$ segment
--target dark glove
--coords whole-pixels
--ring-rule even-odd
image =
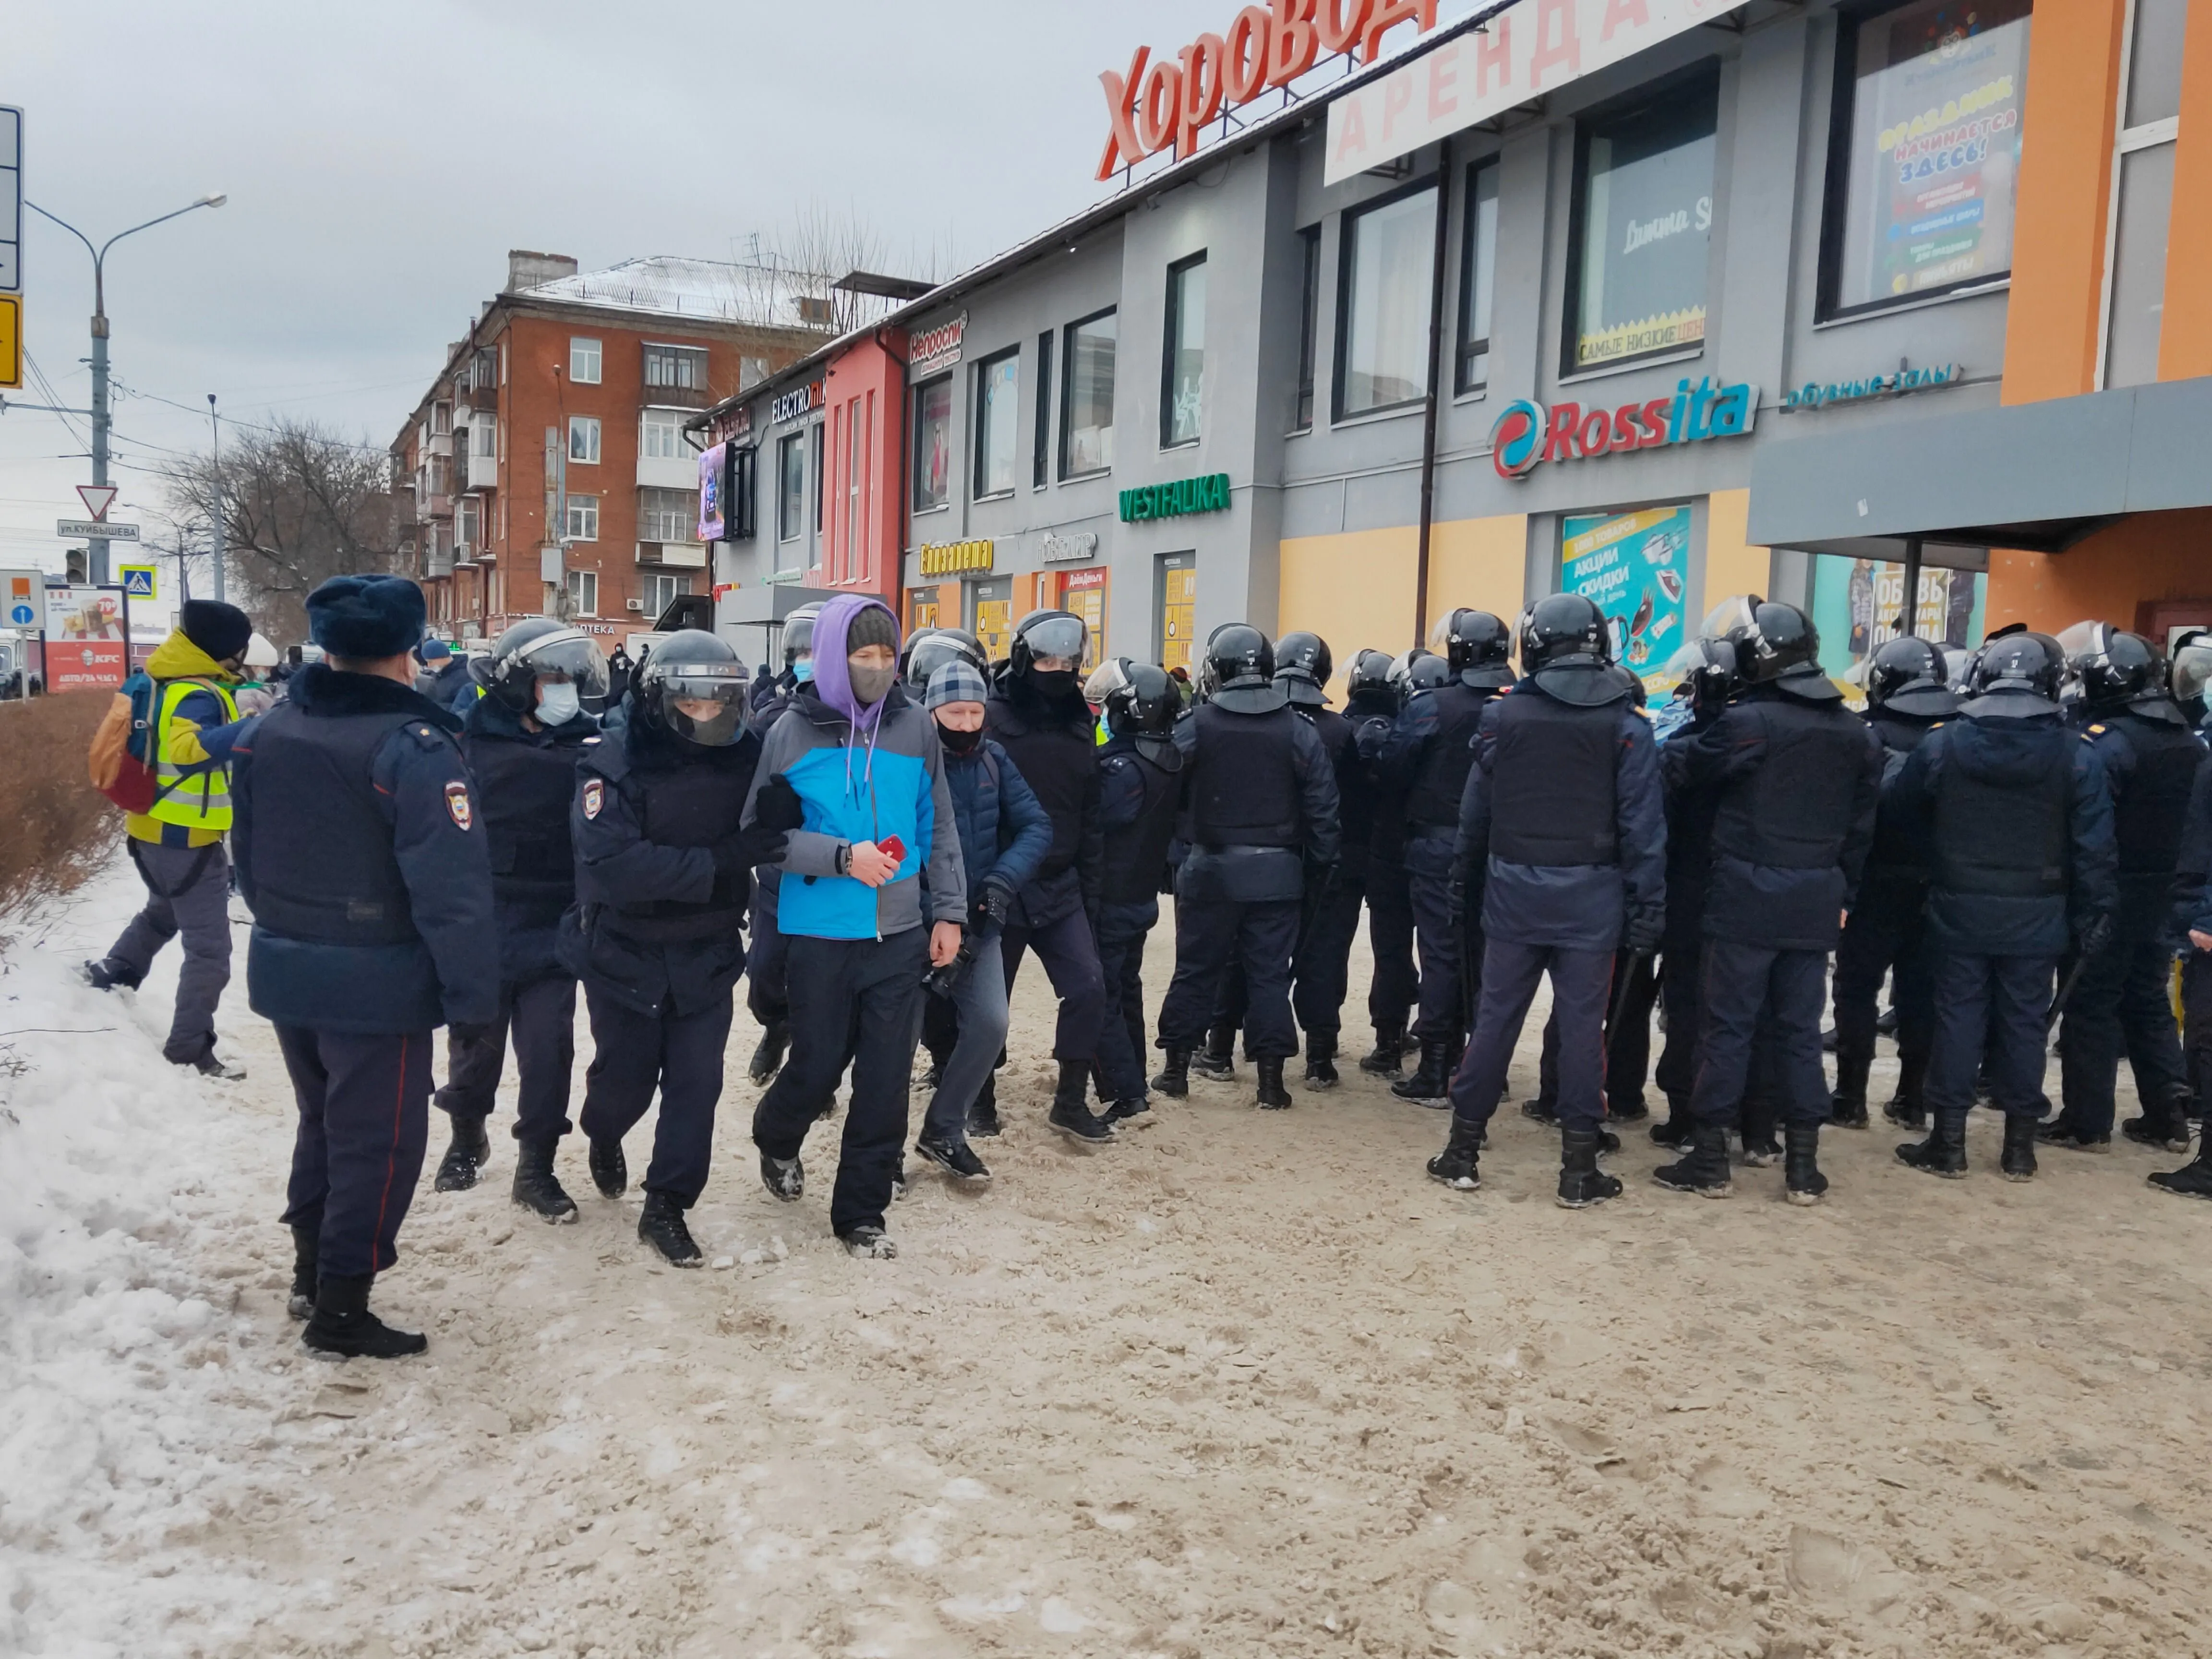
[[[1003,930],[1009,921],[1014,895],[1010,886],[1001,881],[988,879],[982,884],[976,908],[988,921],[995,923]]]
[[[449,1022],[447,1027],[449,1037],[453,1042],[469,1047],[479,1046],[488,1042],[492,1037],[495,1028],[492,1024],[459,1022]]]
[[[2094,956],[2102,952],[2112,942],[2115,930],[2113,920],[2108,913],[2097,913],[2081,926],[2077,936],[2080,951],[2083,956]]]
[[[1691,677],[1693,718],[1701,725],[1717,716],[1727,705],[1729,677],[1717,667],[1709,665],[1694,671]]]
[[[805,805],[785,774],[773,774],[754,797],[755,826],[787,833],[805,827]]]
[[[1464,878],[1455,877],[1448,886],[1448,908],[1455,926],[1462,926],[1468,913],[1468,885]]]
[[[1650,956],[1660,948],[1664,934],[1664,910],[1657,905],[1639,905],[1632,907],[1627,921],[1626,939],[1628,948],[1633,955]]]

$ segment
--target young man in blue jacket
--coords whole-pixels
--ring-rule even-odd
[[[800,1148],[851,1057],[854,1078],[830,1215],[833,1230],[854,1255],[887,1258],[896,1254],[884,1229],[907,1129],[909,1078],[923,975],[956,958],[969,895],[936,727],[897,688],[898,627],[888,609],[874,599],[843,594],[824,605],[813,629],[813,676],[767,736],[744,818],[787,830],[777,916],[787,940],[792,1045],[787,1060],[758,1104],[753,1127],[765,1185],[777,1199],[796,1202],[805,1193]]]

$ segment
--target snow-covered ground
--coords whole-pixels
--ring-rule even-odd
[[[969,1194],[925,1175],[894,1215],[897,1262],[852,1261],[825,1231],[834,1143],[817,1133],[804,1204],[778,1206],[753,1179],[740,1019],[710,1188],[693,1222],[718,1271],[665,1270],[634,1239],[636,1200],[599,1200],[572,1143],[561,1161],[582,1221],[547,1230],[510,1207],[504,1107],[483,1188],[418,1197],[379,1305],[433,1339],[422,1359],[338,1365],[304,1357],[283,1307],[290,1242],[278,1223],[291,1106],[272,1040],[234,984],[222,1023],[250,1079],[210,1085],[160,1061],[175,954],[138,996],[100,997],[70,979],[136,904],[136,880],[119,866],[0,957],[0,1656],[1683,1656],[1683,1659],[2212,1654],[2212,1212],[2146,1188],[2162,1156],[2045,1154],[2045,1176],[2021,1188],[1994,1177],[1996,1129],[1977,1118],[1969,1182],[1933,1182],[1895,1164],[1890,1132],[1827,1136],[1828,1205],[1784,1206],[1779,1170],[1740,1171],[1735,1198],[1715,1204],[1653,1188],[1656,1150],[1631,1128],[1622,1201],[1578,1215],[1550,1206],[1556,1143],[1509,1110],[1472,1196],[1421,1178],[1443,1121],[1361,1077],[1285,1115],[1249,1110],[1250,1073],[1161,1108],[1159,1125],[1089,1157],[1045,1134],[1049,1007],[1032,972],[1020,988],[992,1188]],[[1154,998],[1165,981],[1165,935],[1147,963]],[[1532,1020],[1516,1095],[1534,1079]]]

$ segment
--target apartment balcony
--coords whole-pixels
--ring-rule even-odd
[[[453,512],[453,497],[449,495],[433,489],[419,488],[416,493],[416,517],[417,524],[434,520],[451,520]]]
[[[422,557],[422,574],[427,579],[449,578],[453,574],[454,560],[452,552],[440,548],[425,549]]]
[[[493,385],[471,387],[463,396],[464,404],[471,410],[495,415],[498,403],[498,388]]]
[[[671,489],[692,493],[699,487],[699,462],[696,454],[687,454],[677,457],[641,457],[637,462],[636,483],[640,487]]]
[[[651,406],[703,410],[710,407],[718,401],[709,391],[702,386],[681,386],[648,384],[644,388],[644,402]]]
[[[471,490],[495,489],[498,483],[498,461],[496,456],[471,453],[465,458],[465,488]]]
[[[451,432],[433,434],[428,441],[428,453],[436,456],[452,457],[454,449],[453,436]]]
[[[694,541],[682,542],[641,542],[637,544],[637,564],[670,568],[702,569],[707,568],[708,550],[706,544]]]

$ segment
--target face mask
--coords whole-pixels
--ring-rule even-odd
[[[952,754],[963,756],[973,752],[980,744],[984,734],[981,728],[963,731],[939,726],[940,739],[945,749]]]
[[[886,696],[896,677],[896,668],[861,667],[848,664],[848,678],[854,698],[861,706],[872,706]]]
[[[552,684],[540,683],[538,689],[538,718],[543,725],[556,726],[565,724],[577,716],[580,708],[578,690],[573,684]]]
[[[813,678],[811,659],[801,658],[791,665],[791,672],[796,683],[808,683]]]
[[[1074,670],[1043,671],[1032,669],[1029,676],[1038,691],[1046,697],[1056,700],[1072,696],[1077,689],[1078,677]]]

